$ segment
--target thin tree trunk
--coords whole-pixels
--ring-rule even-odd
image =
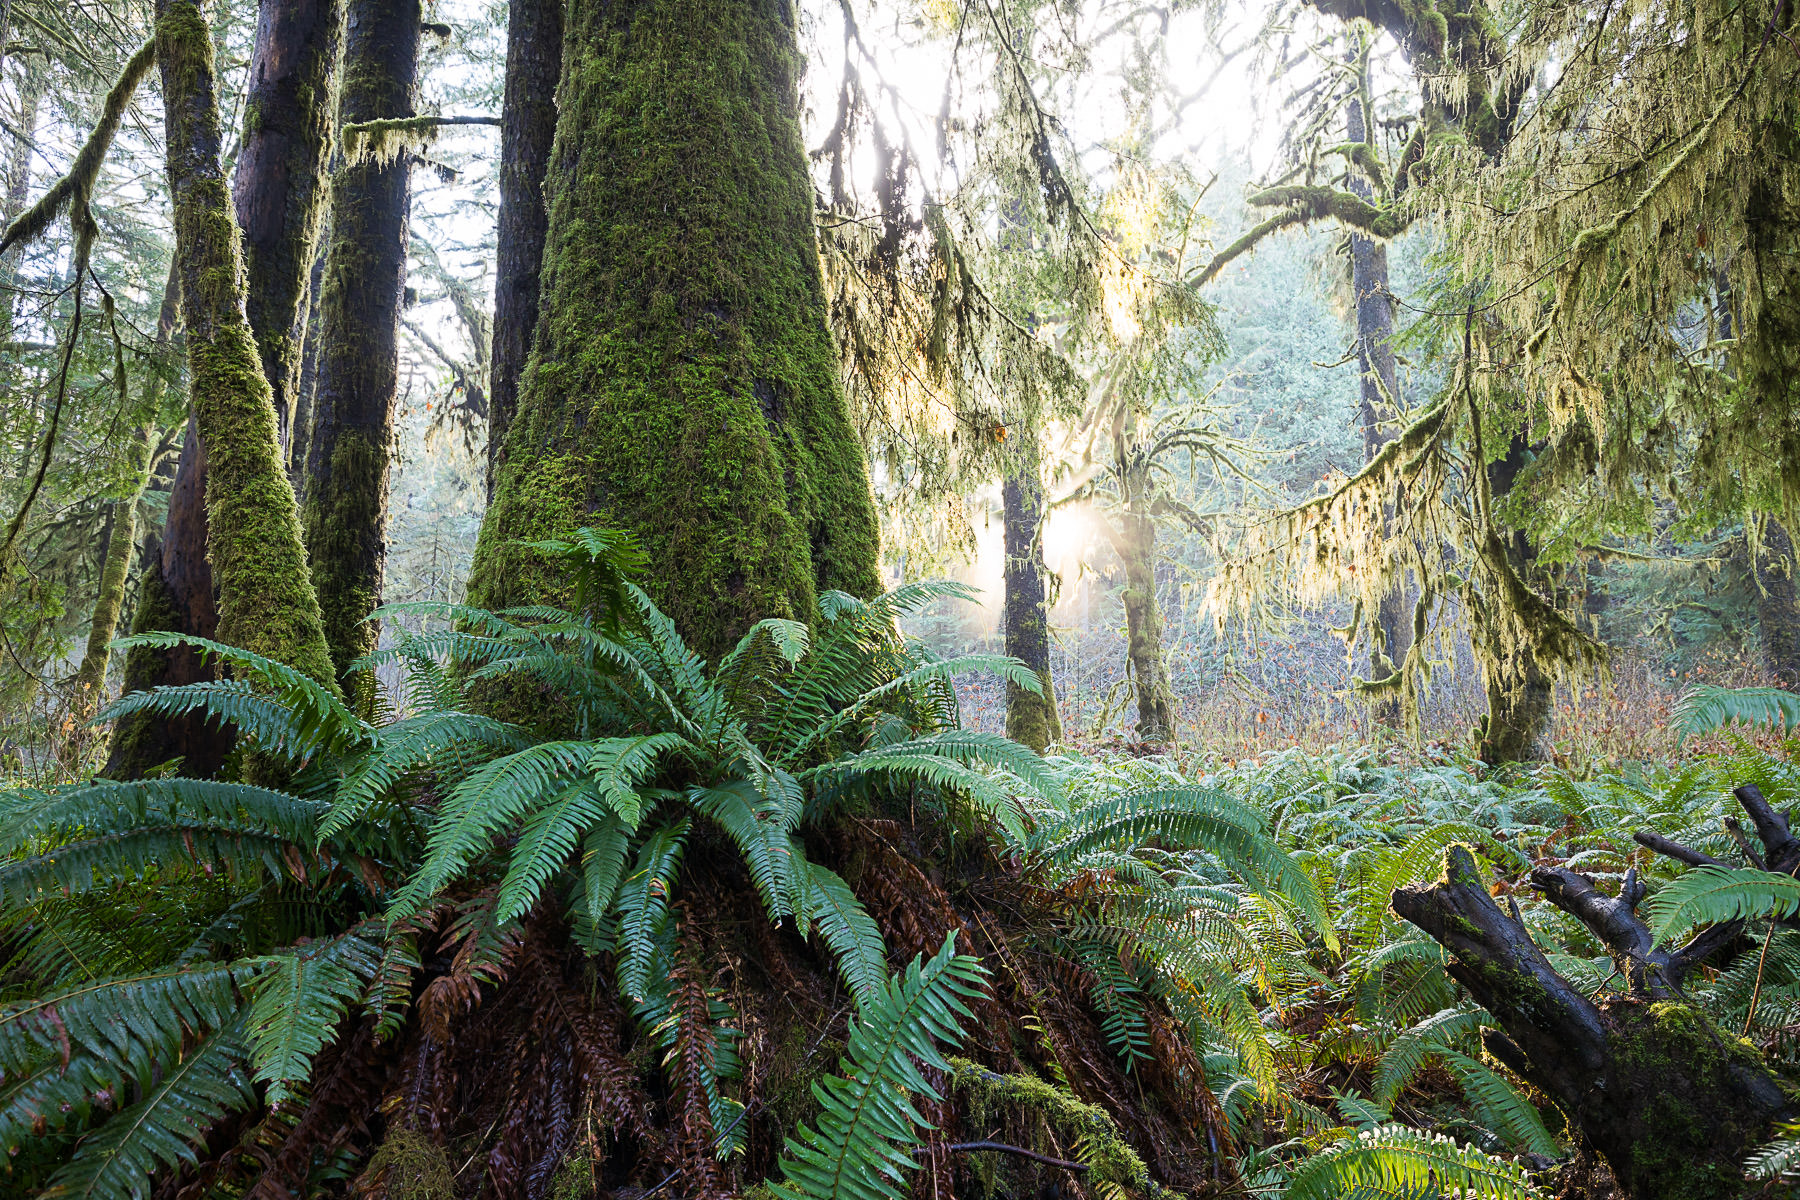
[[[760,617],[813,617],[818,589],[839,588],[865,597],[879,591],[878,534],[865,459],[840,392],[816,251],[812,189],[798,122],[796,16],[788,0],[649,0],[626,6],[580,0],[568,10],[567,71],[560,91],[541,309],[535,347],[478,546],[469,588],[470,602],[488,607],[568,599],[567,584],[520,540],[553,537],[584,525],[609,524],[637,533],[649,553],[648,589],[701,654],[719,656]]]
[[[246,265],[246,313],[274,399],[281,445],[288,448],[296,400],[308,285],[324,209],[327,158],[334,115],[330,104],[344,26],[343,0],[264,0],[260,7],[245,107],[245,127],[236,167],[234,198]]]
[[[489,382],[489,423],[486,482],[488,500],[492,500],[497,467],[504,457],[504,437],[517,407],[521,374],[527,361],[538,316],[542,266],[548,219],[543,187],[556,129],[555,93],[560,77],[564,0],[514,0],[510,6],[501,135],[500,206],[498,214],[494,321]]]
[[[298,493],[304,494],[306,461],[313,431],[313,405],[316,388],[322,318],[321,309],[326,245],[320,245],[316,251],[309,281],[307,311],[301,350],[301,368],[296,389],[290,448],[288,458],[290,479]]]
[[[308,455],[304,515],[307,547],[336,672],[340,678],[354,659],[375,648],[378,630],[365,619],[379,605],[385,556],[388,473],[397,388],[399,320],[405,282],[411,160],[404,154],[345,162],[333,183],[331,235],[324,271],[320,352]],[[422,19],[421,0],[350,0],[339,125],[412,116]]]
[[[1391,423],[1397,411],[1398,383],[1393,340],[1395,325],[1385,244],[1351,229],[1349,243],[1356,326],[1360,393],[1359,410],[1366,464],[1393,438]],[[1405,594],[1397,588],[1384,593],[1375,616],[1375,635],[1370,649],[1369,676],[1374,681],[1392,676],[1404,654],[1411,633]],[[1347,135],[1351,144],[1370,141],[1360,93],[1347,106]],[[1398,701],[1380,698],[1373,707],[1376,719],[1390,726],[1399,726],[1403,715]],[[1353,168],[1345,185],[1353,194],[1373,202],[1372,184]]]
[[[1155,519],[1138,513],[1124,512],[1118,515],[1119,534],[1113,541],[1125,569],[1126,585],[1123,594],[1128,640],[1128,658],[1134,679],[1138,704],[1138,736],[1145,743],[1163,743],[1173,739],[1175,698],[1162,647],[1163,624],[1156,594]]]
[[[141,409],[149,417],[138,429],[132,445],[132,491],[111,503],[107,524],[107,534],[99,587],[83,661],[72,682],[78,710],[89,717],[97,709],[103,694],[110,649],[122,608],[129,568],[137,546],[137,509],[148,484],[152,452],[157,434],[153,416],[160,407],[163,381],[160,371],[154,369],[148,374]],[[168,345],[178,318],[179,278],[172,261],[158,320],[155,341],[158,356]]]
[[[1758,590],[1756,603],[1762,651],[1766,668],[1776,685],[1792,691],[1800,691],[1800,598],[1797,594],[1795,548],[1787,530],[1772,519],[1764,527],[1761,553],[1755,557],[1755,580]]]
[[[1541,754],[1540,740],[1549,716],[1553,697],[1551,680],[1526,645],[1510,643],[1502,634],[1504,622],[1485,618],[1479,604],[1471,614],[1471,639],[1483,672],[1488,711],[1479,732],[1479,756],[1489,764],[1535,760]],[[1505,457],[1487,467],[1490,490],[1496,504],[1510,491],[1527,460],[1528,447],[1522,435],[1514,438]],[[1535,575],[1536,549],[1524,532],[1516,529],[1503,537],[1505,556],[1520,579],[1530,582]]]
[[[288,663],[324,681],[331,680],[330,660],[300,538],[297,508],[282,465],[273,400],[244,311],[243,274],[229,193],[220,164],[220,133],[210,28],[194,0],[157,0],[157,48],[164,89],[167,152],[195,433],[205,449],[206,553],[218,595],[218,639]]]
[[[1004,599],[1004,625],[1005,653],[1020,660],[1037,673],[1043,690],[1040,696],[1010,681],[1007,690],[1006,735],[1041,753],[1050,743],[1061,740],[1062,734],[1050,667],[1050,631],[1046,580],[1048,573],[1043,558],[1040,528],[1044,513],[1044,494],[1035,463],[1022,453],[1014,471],[1003,481]]]

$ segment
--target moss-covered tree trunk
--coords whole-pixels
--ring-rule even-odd
[[[296,504],[282,465],[273,400],[244,311],[243,273],[231,200],[220,163],[220,128],[210,29],[194,0],[158,0],[156,34],[166,113],[165,137],[194,426],[205,456],[206,550],[218,599],[218,639],[291,664],[320,679],[331,679],[330,661],[300,538]]]
[[[1535,760],[1541,753],[1540,741],[1551,711],[1553,695],[1552,680],[1527,646],[1508,641],[1507,623],[1486,609],[1503,602],[1495,597],[1476,602],[1470,629],[1471,641],[1483,675],[1488,711],[1478,731],[1478,755],[1489,764]],[[1535,582],[1537,550],[1523,530],[1496,533],[1497,543],[1489,552],[1504,556],[1512,572],[1529,585]],[[1514,437],[1505,456],[1486,467],[1493,501],[1497,504],[1511,490],[1529,458],[1529,449],[1522,435]]]
[[[1117,529],[1111,541],[1124,567],[1126,586],[1121,596],[1126,615],[1127,652],[1138,701],[1138,733],[1141,741],[1156,744],[1173,739],[1175,698],[1163,650],[1163,623],[1156,595],[1156,524],[1151,516],[1129,511],[1116,516]]]
[[[322,322],[321,316],[325,247],[322,243],[315,254],[308,287],[308,302],[301,348],[300,370],[296,387],[288,465],[289,475],[297,493],[304,493],[305,470],[313,425],[312,408],[316,385]]]
[[[564,0],[515,0],[510,4],[501,134],[500,205],[497,221],[495,300],[489,383],[489,429],[486,484],[490,501],[506,431],[517,408],[521,376],[529,354],[539,311],[544,246],[549,221],[543,186],[556,131],[555,93],[561,74]]]
[[[649,0],[631,5],[575,0],[567,9],[566,59],[549,181],[550,207],[538,331],[476,554],[470,601],[490,607],[564,597],[554,573],[520,542],[604,522],[637,532],[651,555],[648,588],[698,650],[716,657],[759,617],[810,617],[820,587],[869,594],[879,590],[878,536],[865,461],[839,388],[815,245],[812,189],[798,124],[796,14],[788,0]]]
[[[159,369],[151,369],[145,385],[146,394],[139,408],[150,417],[134,434],[128,466],[130,486],[128,492],[111,503],[109,510],[99,586],[82,663],[72,681],[78,710],[92,716],[102,698],[113,639],[123,607],[128,571],[138,545],[136,512],[148,484],[156,432],[153,416],[160,407],[164,379]],[[159,353],[167,348],[178,318],[179,284],[175,266],[172,262],[159,314],[154,344]]]
[[[1005,652],[1028,665],[1041,679],[1042,694],[1036,694],[1009,681],[1007,693],[1006,735],[1041,752],[1062,735],[1050,666],[1050,623],[1046,582],[1048,573],[1043,556],[1040,529],[1044,514],[1044,490],[1035,464],[1022,454],[1013,471],[1003,482],[1004,604],[1003,615]]]
[[[283,447],[290,446],[310,277],[324,210],[327,156],[331,139],[333,90],[344,25],[343,0],[265,0],[261,3],[245,104],[245,125],[236,167],[234,198],[246,264],[246,312],[272,393]]]
[[[305,279],[295,291],[291,264],[309,261],[317,239],[322,193],[318,176],[330,129],[315,119],[331,85],[343,17],[337,0],[261,0],[244,139],[234,182],[233,211],[249,223],[251,235],[241,249],[247,286],[238,299],[250,328],[265,388],[272,373],[291,397],[295,313],[304,305]],[[175,631],[210,638],[220,635],[214,564],[209,558],[209,473],[205,432],[191,419],[178,463],[164,528],[152,547],[134,605],[132,632]],[[121,721],[115,729],[106,774],[127,779],[178,756],[188,774],[211,775],[223,762],[234,744],[232,731],[197,719],[136,718]],[[126,692],[211,679],[211,670],[191,651],[135,649],[128,655],[123,683]],[[316,610],[316,600],[303,573],[275,590],[274,605]],[[280,437],[290,414],[277,410],[276,393],[270,388],[270,411],[276,423],[278,461],[285,466]],[[214,166],[183,164],[183,169],[217,170],[217,109],[212,113]],[[274,511],[292,500],[269,491],[262,498]],[[300,616],[287,632],[300,632],[308,618]],[[248,418],[254,404],[244,403],[235,415]],[[246,579],[253,584],[253,561],[245,561]],[[183,122],[204,119],[194,112],[181,113]]]
[[[313,402],[304,509],[306,544],[337,674],[374,646],[378,631],[365,620],[380,601],[387,518],[387,487],[397,385],[399,318],[404,289],[410,192],[410,158],[405,152],[347,161],[333,181],[331,235],[324,268],[319,362]],[[350,0],[339,110],[340,125],[413,116],[422,13],[420,0]]]
[[[1796,562],[1794,544],[1786,529],[1771,519],[1765,525],[1762,550],[1755,559],[1755,580],[1758,590],[1756,607],[1765,668],[1778,686],[1800,692],[1800,590],[1796,586],[1796,572],[1800,567]]]
[[[1385,244],[1352,228],[1348,236],[1359,370],[1359,412],[1366,463],[1372,460],[1395,434],[1390,423],[1397,414],[1398,380],[1393,340],[1395,325]],[[1396,588],[1383,596],[1377,612],[1368,668],[1371,680],[1391,677],[1404,654],[1411,634],[1404,594]],[[1370,141],[1361,96],[1353,97],[1346,108],[1347,135],[1351,144]],[[1400,704],[1389,697],[1374,703],[1375,718],[1388,726],[1398,726],[1402,716]],[[1367,201],[1374,202],[1373,185],[1353,168],[1346,184],[1349,191]]]

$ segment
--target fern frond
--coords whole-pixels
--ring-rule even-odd
[[[236,1027],[211,1034],[180,1057],[164,1064],[157,1078],[145,1084],[141,1098],[113,1114],[78,1143],[69,1161],[52,1176],[41,1197],[74,1200],[148,1200],[159,1169],[198,1162],[198,1149],[213,1126],[229,1113],[255,1105],[256,1097],[245,1063],[245,1046]]]
[[[635,870],[621,885],[617,903],[620,914],[618,941],[618,974],[621,991],[635,1002],[642,1002],[648,990],[658,941],[667,920],[669,900],[689,826],[686,817],[656,829],[641,846]]]
[[[954,934],[928,963],[916,957],[904,973],[884,983],[852,1021],[840,1075],[827,1076],[812,1087],[823,1109],[814,1127],[803,1126],[788,1140],[781,1164],[787,1182],[770,1185],[780,1200],[901,1200],[908,1175],[917,1167],[912,1151],[918,1143],[916,1129],[926,1123],[908,1097],[941,1098],[921,1074],[921,1065],[943,1071],[951,1069],[935,1044],[960,1045],[962,1020],[971,1016],[962,999],[976,995],[984,972],[975,958],[954,955]]]
[[[254,730],[260,747],[298,759],[317,753],[340,754],[367,741],[371,727],[347,707],[334,690],[291,667],[243,649],[192,635],[169,632],[147,632],[114,641],[114,649],[187,647],[197,650],[203,660],[231,666],[235,679],[209,685],[155,689],[127,694],[100,714],[95,721],[106,721],[139,710],[174,716],[204,706],[215,717],[237,721],[226,713],[236,704],[246,718],[262,722]],[[243,686],[247,683],[273,696],[277,704],[272,708],[252,704],[248,698],[253,690]],[[158,697],[199,697],[191,703],[184,699],[178,708],[158,709]],[[211,704],[205,696],[217,697]]]
[[[434,768],[451,777],[468,772],[479,759],[498,752],[521,750],[526,742],[515,726],[478,714],[448,711],[427,713],[397,721],[376,730],[370,750],[357,756],[333,796],[331,811],[319,826],[319,839],[331,838],[364,816],[408,774],[417,770]]]
[[[1337,1200],[1345,1196],[1386,1197],[1455,1194],[1471,1200],[1540,1200],[1540,1194],[1530,1183],[1521,1168],[1440,1135],[1429,1134],[1401,1125],[1384,1125],[1331,1145],[1303,1162],[1292,1176],[1283,1200]]]
[[[860,1005],[879,993],[886,978],[886,946],[880,928],[845,881],[833,871],[814,863],[803,863],[807,893],[807,919],[832,951],[840,973]]]
[[[1772,687],[1730,688],[1701,684],[1687,690],[1677,703],[1674,715],[1678,735],[1683,739],[1715,732],[1733,724],[1765,726],[1776,729],[1784,736],[1800,725],[1800,694]]]
[[[1479,1060],[1450,1049],[1443,1049],[1439,1056],[1457,1078],[1474,1107],[1479,1121],[1512,1145],[1537,1154],[1554,1157],[1558,1152],[1558,1147],[1546,1128],[1536,1106],[1519,1093],[1510,1082]]]
[[[1373,1083],[1373,1096],[1378,1102],[1391,1107],[1399,1094],[1423,1068],[1434,1054],[1459,1043],[1469,1043],[1491,1019],[1481,1008],[1466,1005],[1443,1010],[1407,1030],[1394,1040],[1378,1064]]]
[[[315,941],[260,961],[269,968],[253,986],[248,1028],[257,1081],[267,1084],[266,1101],[277,1106],[290,1096],[294,1084],[308,1079],[314,1057],[331,1037],[351,1001],[361,995],[383,964],[382,950],[369,939],[380,931],[378,923],[368,922],[341,936]]]
[[[1653,895],[1644,907],[1658,942],[1688,927],[1769,915],[1786,916],[1800,910],[1800,881],[1790,876],[1751,868],[1729,869],[1706,866],[1689,870]]]

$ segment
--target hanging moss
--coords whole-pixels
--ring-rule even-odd
[[[193,0],[166,0],[158,5],[156,40],[164,87],[168,163],[194,419],[207,451],[208,554],[219,599],[218,639],[291,664],[325,682],[332,679],[331,665],[302,545],[294,495],[282,466],[272,395],[243,311],[242,269],[230,197],[220,165],[220,133],[210,28]]]
[[[630,6],[578,5],[570,11],[558,132],[546,188],[552,198],[537,340],[480,540],[469,590],[471,602],[491,607],[561,597],[564,585],[519,541],[555,536],[582,524],[607,523],[636,531],[651,556],[649,590],[698,648],[716,656],[757,618],[811,616],[816,591],[829,586],[868,596],[879,588],[877,531],[864,459],[839,388],[817,257],[809,176],[797,120],[795,12],[786,0],[651,0]]]

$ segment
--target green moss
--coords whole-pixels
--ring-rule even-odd
[[[877,529],[863,455],[840,391],[816,252],[810,179],[799,132],[794,12],[783,0],[652,0],[632,6],[581,6],[571,12],[558,132],[550,172],[553,190],[537,338],[481,537],[469,589],[471,602],[490,607],[564,597],[564,587],[520,541],[567,533],[579,524],[607,523],[638,532],[654,564],[646,586],[699,650],[717,656],[757,618],[811,616],[817,590],[830,586],[868,596],[879,589]]]
[[[1124,1141],[1115,1122],[1101,1107],[1085,1103],[1064,1088],[1029,1074],[996,1074],[966,1059],[951,1057],[951,1088],[966,1104],[967,1124],[975,1128],[990,1128],[1006,1111],[1032,1113],[1077,1149],[1079,1160],[1090,1168],[1083,1181],[1096,1194],[1105,1195],[1121,1188],[1146,1196],[1176,1196],[1151,1180],[1142,1158]],[[1047,1145],[1038,1148],[1041,1153],[1055,1153],[1060,1147]],[[991,1166],[983,1181],[991,1183]]]
[[[383,1194],[390,1200],[452,1200],[456,1193],[454,1169],[445,1151],[419,1131],[395,1127],[371,1157],[365,1174],[367,1178],[380,1178],[384,1185]]]
[[[352,660],[375,649],[378,628],[366,619],[378,603],[379,566],[372,573],[365,564],[382,560],[381,534],[385,526],[387,445],[375,446],[363,430],[342,431],[332,444],[329,462],[315,472],[303,511],[304,535],[336,677],[342,680]]]

